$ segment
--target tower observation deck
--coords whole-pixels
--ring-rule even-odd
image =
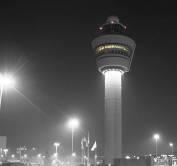
[[[135,48],[136,45],[134,41],[129,37],[125,34],[126,30],[126,26],[125,26],[119,22],[119,20],[116,16],[112,16],[107,19],[106,23],[102,25],[99,29],[98,37],[95,38],[92,42],[92,46],[97,56],[97,63],[98,69],[99,71],[104,73],[105,71],[110,69],[119,70],[124,73],[129,71]]]
[[[134,52],[136,45],[133,39],[132,39],[126,35],[126,27],[120,23],[119,19],[115,16],[107,17],[107,21],[99,28],[99,32],[96,38],[92,42],[92,47],[96,55],[96,60],[97,66],[99,71],[104,74],[105,78],[105,115],[104,126],[105,130],[104,137],[104,156],[105,164],[113,164],[114,160],[122,157],[122,122],[121,89],[121,78],[122,74],[129,71],[131,64]]]

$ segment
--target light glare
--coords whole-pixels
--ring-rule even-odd
[[[126,159],[131,159],[131,157],[129,156],[125,156]]]
[[[74,157],[76,157],[76,153],[73,152],[72,155]]]
[[[27,158],[27,154],[24,154],[24,158]]]
[[[169,146],[172,147],[173,147],[173,143],[169,143]]]
[[[154,139],[157,140],[160,138],[159,134],[154,134]]]
[[[60,144],[61,143],[56,142],[55,141],[54,146],[58,147]]]
[[[75,118],[71,118],[73,119],[70,119],[68,123],[68,127],[72,129],[78,128],[79,124],[79,120]]]
[[[3,150],[5,154],[8,152],[8,149],[5,149]]]
[[[13,154],[10,156],[13,158],[15,158],[15,155]]]
[[[15,80],[12,75],[8,74],[0,74],[0,85],[4,88],[11,88],[15,87],[15,83],[16,85]]]
[[[39,154],[36,156],[40,158],[41,156],[41,154]]]

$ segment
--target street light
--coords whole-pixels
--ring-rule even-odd
[[[157,141],[158,141],[160,137],[159,134],[154,134],[153,138],[155,139],[156,143],[156,158],[157,156]]]
[[[76,153],[73,152],[72,155],[74,157],[76,157]]]
[[[173,154],[173,146],[174,146],[172,142],[170,142],[169,145],[171,148],[172,156]]]
[[[14,77],[12,75],[8,74],[0,74],[0,109],[1,107],[3,92],[3,91],[10,88],[14,88],[16,83]]]
[[[15,158],[15,154],[13,154],[12,153],[11,158]]]
[[[7,157],[8,149],[5,149],[3,150],[5,155],[5,160],[7,160]]]
[[[36,156],[39,158],[41,158],[41,154],[40,153]]]
[[[68,122],[68,127],[71,128],[72,132],[72,156],[74,156],[73,145],[74,131],[75,129],[79,127],[79,120],[75,118],[71,118]]]
[[[24,157],[26,160],[28,156],[26,155],[28,154],[24,154]]]
[[[7,157],[8,149],[5,149],[3,150],[6,157]]]
[[[52,145],[54,145],[56,149],[56,154],[58,157],[58,148],[60,145],[60,143],[56,142]]]

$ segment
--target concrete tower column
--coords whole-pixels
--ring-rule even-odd
[[[106,71],[105,74],[105,142],[104,154],[105,158],[105,163],[113,163],[113,159],[121,158],[122,150],[122,140],[121,136],[122,131],[121,122],[122,121],[121,114],[121,73],[120,71],[112,70],[110,71]]]

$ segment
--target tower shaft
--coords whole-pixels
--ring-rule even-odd
[[[105,74],[105,141],[104,154],[105,162],[106,164],[110,163],[113,164],[113,159],[121,158],[122,152],[122,128],[121,126],[122,122],[121,118],[122,120],[121,103],[121,73],[120,71],[116,71],[112,70],[110,71],[106,71]]]

